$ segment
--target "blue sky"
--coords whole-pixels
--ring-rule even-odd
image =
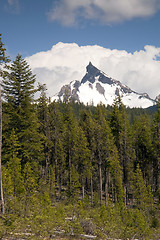
[[[15,58],[18,53],[21,53],[23,57],[30,56],[38,52],[48,50],[55,44],[59,42],[70,43],[74,42],[81,46],[86,45],[99,45],[111,49],[125,50],[129,52],[134,52],[144,48],[145,45],[152,45],[156,47],[160,47],[160,33],[159,29],[160,21],[160,0],[129,0],[132,4],[128,7],[127,0],[111,0],[114,5],[109,3],[109,0],[53,0],[35,0],[31,1],[27,0],[0,0],[0,33],[2,33],[2,39],[11,58]],[[111,6],[105,8],[107,4]],[[103,5],[104,7],[105,11],[103,11]]]

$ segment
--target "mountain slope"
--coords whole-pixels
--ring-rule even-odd
[[[55,95],[52,99],[52,101],[55,100],[59,100],[63,101],[64,97],[70,97],[79,102],[83,102],[85,104],[92,104],[95,106],[101,102],[107,106],[108,105],[112,105],[114,100],[117,96],[121,96],[122,101],[126,106],[131,108],[135,107],[139,107],[146,108],[155,104],[155,101],[148,96],[148,94],[144,93],[145,94],[140,94],[132,90],[128,87],[124,85],[120,82],[111,78],[101,71],[94,66],[93,66],[91,62],[90,62],[86,69],[87,71],[85,75],[82,79],[81,82],[76,80],[71,82],[71,83],[62,87],[59,93]]]

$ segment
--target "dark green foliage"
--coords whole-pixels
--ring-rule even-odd
[[[33,97],[35,92],[34,85],[35,81],[35,77],[32,73],[26,61],[19,55],[18,55],[13,63],[8,68],[8,72],[6,72],[5,77],[3,81],[3,94],[6,101],[4,112],[7,116],[8,119],[4,129],[6,133],[4,139],[4,146],[8,144],[7,142],[11,134],[13,128],[17,136],[20,146],[18,151],[18,155],[22,160],[22,164],[24,164],[28,161],[32,162],[33,160],[36,161],[40,160],[41,151],[40,136],[38,132],[38,120],[36,115],[35,108],[33,101]]]
[[[139,209],[148,210],[148,208],[152,208],[153,202],[153,198],[150,186],[146,187],[146,185],[143,178],[141,170],[138,164],[137,167],[137,168],[133,176],[131,188],[132,188],[133,194],[134,203]]]
[[[122,169],[123,177],[123,186],[125,194],[125,202],[127,205],[128,200],[129,180],[129,176],[131,171],[133,171],[133,163],[135,160],[135,151],[133,147],[133,139],[127,113],[125,107],[122,103],[120,97],[118,97],[115,101],[113,105],[113,108],[110,114],[110,124],[111,130],[113,134],[115,143],[118,151],[120,165]]]
[[[1,82],[0,85],[0,213],[4,214],[5,212],[4,200],[3,196],[3,192],[2,175],[2,101],[1,86]],[[0,36],[0,79],[5,76],[5,72],[4,68],[5,64],[9,62],[9,60],[6,56],[5,54],[6,48],[5,50],[4,45],[1,39],[1,33]]]
[[[154,158],[153,162],[154,170],[153,175],[153,179],[155,191],[158,191],[160,187],[160,98],[157,104],[157,113],[156,111],[155,116],[153,122],[152,131],[152,135],[153,153],[154,155],[153,160]]]
[[[4,67],[2,70],[2,65],[4,65],[4,64],[9,62],[9,59],[6,55],[6,48],[4,47],[4,43],[3,43],[1,38],[2,34],[0,32],[0,76],[4,76],[4,72],[5,74]]]
[[[99,238],[144,239],[158,239],[160,235],[159,227],[160,217],[159,205],[160,193],[159,173],[160,153],[160,118],[159,103],[155,114],[148,114],[141,109],[132,111],[125,108],[120,98],[116,99],[112,107],[106,107],[100,104],[96,107],[75,103],[66,99],[65,102],[58,103],[54,102],[50,103],[46,96],[46,89],[44,85],[39,85],[40,95],[38,101],[34,101],[34,89],[35,78],[25,60],[19,54],[5,74],[3,82],[4,97],[3,132],[3,172],[4,192],[6,208],[6,215],[4,219],[0,218],[1,234],[12,231],[24,233],[28,230],[32,234],[30,239],[38,239],[42,236],[48,238],[58,232],[64,233],[69,236],[74,233],[76,237],[82,234],[90,234],[95,235]]]
[[[151,135],[151,124],[149,120],[145,114],[144,116],[142,116],[138,119],[135,122],[133,126],[134,130],[134,142],[135,146],[136,160],[134,164],[136,168],[136,165],[139,164],[143,174],[143,176],[147,182],[151,184],[153,176],[152,170],[153,162],[153,149]]]
[[[5,53],[6,49],[4,48],[4,44],[2,43],[1,36],[3,34],[0,34],[0,63],[6,62],[5,61],[6,57],[5,59]]]

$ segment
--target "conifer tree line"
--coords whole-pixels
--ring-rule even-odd
[[[5,71],[2,71],[2,64],[7,60],[3,58],[3,45],[0,45],[1,72],[3,73],[2,83],[3,103],[3,127],[2,168],[3,192],[1,184],[1,208],[8,213],[16,211],[22,212],[26,214],[31,210],[31,205],[44,197],[47,204],[61,201],[68,201],[73,203],[79,200],[83,202],[87,199],[89,204],[93,206],[97,205],[108,205],[110,202],[115,203],[122,203],[130,207],[135,207],[142,210],[150,209],[154,204],[159,202],[160,198],[160,127],[160,102],[157,103],[157,111],[150,116],[147,112],[144,114],[135,115],[133,120],[129,122],[129,115],[126,108],[121,101],[120,97],[116,98],[112,107],[107,108],[101,104],[96,107],[79,104],[67,98],[62,102],[50,102],[46,95],[46,89],[45,85],[39,85],[36,90],[35,85],[36,77],[32,72],[27,62],[18,54],[15,60],[11,63],[5,66]],[[38,90],[40,94],[36,101],[34,95]],[[4,192],[4,201],[2,196]]]

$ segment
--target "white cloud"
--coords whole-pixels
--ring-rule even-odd
[[[14,3],[14,0],[8,0],[8,4],[11,5],[15,4]]]
[[[19,0],[8,0],[8,6],[6,6],[6,7],[8,11],[12,11],[14,13],[18,13],[20,9]]]
[[[160,94],[160,61],[156,60],[156,57],[160,56],[160,49],[153,46],[145,46],[143,50],[134,52],[133,54],[125,51],[113,50],[107,49],[96,45],[94,46],[81,46],[81,47],[74,43],[72,44],[58,43],[52,47],[52,49],[46,52],[40,52],[32,56],[27,58],[27,60],[33,70],[33,72],[37,74],[37,81],[42,83],[46,83],[48,88],[48,92],[51,97],[60,90],[63,85],[68,83],[73,80],[81,80],[86,72],[86,67],[90,61],[98,68],[103,71],[111,77],[120,81],[128,86],[133,90],[139,92],[137,93],[142,93],[146,92],[153,98]]]
[[[160,8],[160,0],[60,0],[54,3],[53,7],[48,14],[50,20],[54,21],[58,21],[62,24],[68,26],[74,25],[78,23],[79,18],[81,18],[93,20],[97,20],[105,24],[109,24],[111,23],[123,21],[138,17],[146,17],[151,16],[157,12]]]

